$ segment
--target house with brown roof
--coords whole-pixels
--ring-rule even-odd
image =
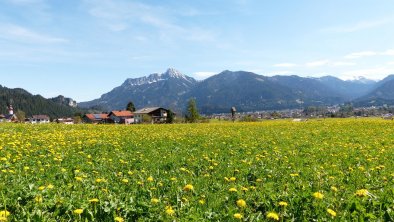
[[[86,123],[98,124],[99,123],[107,123],[108,121],[108,114],[103,113],[101,114],[85,114],[82,118],[83,122]]]
[[[127,110],[121,110],[117,111],[112,111],[108,114],[108,118],[111,119],[114,123],[125,124],[130,124],[134,123],[134,115],[131,111]]]
[[[155,123],[164,123],[167,121],[167,117],[169,110],[159,107],[152,107],[148,108],[145,108],[138,110],[134,112],[135,118],[135,123],[142,123],[146,122]]]

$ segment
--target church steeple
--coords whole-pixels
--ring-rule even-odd
[[[13,115],[14,113],[12,105],[10,104],[8,107],[8,109],[9,115]]]

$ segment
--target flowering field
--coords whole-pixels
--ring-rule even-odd
[[[301,122],[273,121],[259,123],[164,125],[138,125],[126,126],[104,125],[14,125],[4,124],[0,126],[0,221],[205,221],[349,221],[353,220],[394,221],[394,122],[390,121],[367,119],[348,119]]]

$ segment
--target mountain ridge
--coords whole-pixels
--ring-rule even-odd
[[[183,74],[175,69],[171,68],[162,74],[156,73],[137,78],[128,78],[123,84],[104,94],[98,99],[80,103],[81,107],[88,108],[92,106],[101,106],[106,110],[123,108],[128,101],[133,101],[137,107],[156,106],[164,106],[179,111],[184,111],[188,98],[196,98],[200,110],[204,113],[208,113],[228,111],[228,107],[238,106],[240,110],[247,111],[271,109],[295,108],[310,105],[333,105],[355,100],[369,93],[377,86],[378,82],[363,77],[352,80],[342,80],[334,76],[312,77],[301,77],[296,75],[286,76],[264,76],[251,72],[226,70],[200,81]]]

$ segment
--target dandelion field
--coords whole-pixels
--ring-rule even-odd
[[[303,122],[269,121],[258,123],[231,123],[164,125],[134,125],[130,126],[112,125],[41,125],[1,124],[0,129],[0,221],[353,221],[394,221],[394,122],[375,119],[328,120]]]

